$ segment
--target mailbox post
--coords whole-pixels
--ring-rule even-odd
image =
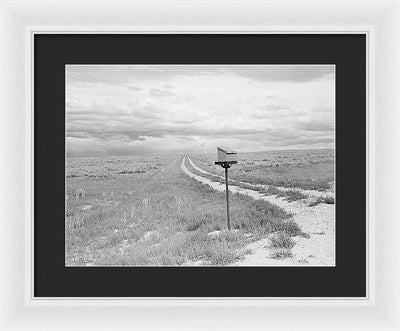
[[[231,230],[230,220],[229,203],[229,193],[228,174],[228,170],[232,165],[237,163],[237,153],[228,148],[217,147],[217,151],[218,161],[214,163],[221,166],[225,169],[225,173],[226,195],[227,217],[227,222],[228,230]]]

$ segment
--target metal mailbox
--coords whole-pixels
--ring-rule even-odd
[[[222,147],[217,147],[217,154],[218,164],[221,163],[223,163],[236,164],[238,159],[237,158],[237,153],[232,150],[228,148]]]

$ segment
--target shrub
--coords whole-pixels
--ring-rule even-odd
[[[272,236],[271,241],[271,247],[276,248],[286,249],[290,249],[294,247],[296,243],[295,242],[286,232],[281,232],[276,235]]]
[[[284,197],[286,200],[290,202],[298,200],[306,199],[307,197],[306,195],[298,191],[294,190],[289,190],[285,191],[282,191],[282,193],[278,195]]]
[[[334,204],[335,202],[335,201],[334,197],[325,197],[324,202],[324,203],[329,204]]]
[[[196,230],[206,223],[204,219],[194,219],[187,225],[186,230],[189,231],[194,231]]]
[[[75,215],[74,211],[69,209],[66,209],[66,214],[65,212],[66,217],[71,217]]]
[[[223,241],[218,241],[213,245],[209,247],[210,248],[206,250],[207,261],[208,259],[210,261],[212,265],[225,265],[234,262],[239,257],[235,250],[236,249],[232,249],[229,244]]]
[[[260,200],[254,200],[249,203],[247,207],[248,213],[251,218],[258,220],[259,224],[262,225],[279,220],[285,219],[290,217],[291,215],[281,208],[270,203],[266,201]]]
[[[213,219],[212,215],[211,214],[206,212],[207,213],[198,213],[200,214],[195,213],[191,215],[183,215],[180,217],[180,221],[184,223],[186,225],[185,227],[187,231],[194,231],[207,224],[212,223]]]
[[[247,203],[245,209],[241,211],[241,215],[236,215],[235,220],[235,227],[236,227],[254,232],[266,234],[281,231],[285,231],[290,236],[300,235],[303,233],[300,227],[292,220],[288,220],[292,215],[281,208],[270,203],[264,200],[252,200]]]
[[[310,207],[316,206],[317,205],[321,203],[330,204],[334,204],[335,202],[335,201],[334,197],[326,196],[324,197],[319,197],[311,201],[308,205]]]
[[[284,232],[290,237],[299,236],[303,236],[304,233],[298,224],[292,220],[288,220],[290,221],[282,222],[280,225],[279,230]]]
[[[270,255],[271,258],[278,259],[282,259],[289,258],[293,257],[293,255],[291,251],[285,249],[281,249],[274,252]]]
[[[319,204],[320,203],[318,199],[316,199],[312,200],[312,201],[308,203],[308,207],[313,207]]]

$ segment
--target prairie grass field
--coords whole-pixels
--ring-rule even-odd
[[[329,189],[334,181],[334,149],[310,149],[308,150],[299,150],[277,151],[250,153],[239,153],[238,158],[238,164],[229,169],[229,178],[255,184],[262,184],[285,187],[289,188],[294,187],[305,189],[323,191]],[[191,155],[197,165],[208,171],[222,176],[224,170],[220,167],[215,165],[215,154]]]
[[[186,266],[207,265],[218,266],[229,265],[249,254],[247,245],[267,236],[271,237],[270,253],[272,258],[280,259],[288,257],[297,237],[307,237],[302,229],[293,219],[293,214],[265,200],[256,200],[249,196],[235,193],[230,195],[230,211],[233,231],[226,231],[226,216],[225,193],[216,191],[186,175],[181,169],[182,155],[165,156],[67,158],[66,171],[65,249],[67,266]],[[265,184],[289,188],[294,187],[322,191],[330,189],[334,180],[334,159],[333,150],[304,150],[239,154],[239,162],[230,169],[230,178],[254,184]],[[190,155],[196,165],[212,173],[223,175],[223,169],[215,166],[216,154]],[[185,160],[186,167],[195,174],[195,169]]]

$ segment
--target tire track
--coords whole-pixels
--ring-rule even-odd
[[[247,185],[254,187],[260,187],[267,190],[268,188],[273,187],[282,191],[290,191],[292,190],[301,193],[310,197],[318,198],[319,197],[323,198],[326,197],[334,197],[334,192],[326,191],[322,192],[322,191],[302,189],[297,187],[290,187],[290,188],[278,186],[274,186],[262,184],[254,184],[247,182],[231,179],[229,181]],[[224,177],[207,171],[199,167],[193,162],[189,156],[187,156],[187,158],[191,166],[195,169],[201,173],[209,175],[220,178],[225,179]]]
[[[234,185],[229,185],[229,192],[247,195],[255,199],[261,199],[276,205],[293,214],[293,219],[302,229],[302,230],[310,235],[309,239],[297,237],[295,247],[292,249],[293,257],[288,259],[280,260],[273,259],[268,256],[268,252],[265,248],[270,239],[264,238],[245,247],[252,250],[252,254],[246,255],[244,259],[233,264],[237,266],[325,266],[335,266],[335,205],[322,204],[312,207],[308,207],[299,201],[289,202],[280,197],[272,196],[266,196],[254,190],[241,188]],[[201,183],[209,186],[215,190],[221,192],[225,191],[225,184],[219,183],[195,174],[188,170],[185,164],[186,158],[191,165],[190,158],[185,156],[182,160],[181,164],[181,168],[184,173],[190,177]]]
[[[265,196],[259,192],[249,189],[242,188],[231,184],[229,186],[229,191],[233,193],[237,193],[247,195],[252,197],[255,199],[262,199],[270,202],[290,212],[294,213],[298,211],[295,205],[291,204],[283,198],[274,196]],[[200,176],[189,171],[185,165],[185,161],[186,157],[184,157],[181,164],[181,167],[184,173],[198,181],[209,186],[215,190],[221,192],[225,192],[225,184],[219,182],[215,182],[207,178]]]

